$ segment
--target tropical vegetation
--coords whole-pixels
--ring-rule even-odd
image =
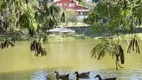
[[[129,35],[130,39],[130,43],[128,47],[127,52],[130,53],[132,49],[133,50],[140,54],[139,41],[139,36],[134,33],[136,33],[135,28],[137,28],[141,26],[142,24],[142,1],[140,0],[94,0],[92,1],[96,2],[96,6],[93,8],[88,17],[88,18],[84,20],[86,22],[91,25],[91,29],[94,30],[96,31],[94,32],[101,32],[108,35],[104,35],[104,38],[101,38],[102,42],[95,46],[92,51],[92,57],[94,56],[95,58],[100,59],[105,56],[106,53],[108,53],[111,55],[116,57],[116,69],[118,69],[117,65],[119,60],[118,58],[120,55],[121,63],[124,64],[124,53],[122,47],[119,42],[120,42],[119,35],[122,34],[131,34]],[[111,42],[107,40],[106,41],[106,37],[110,36],[114,36],[112,35],[117,35],[118,39],[117,43],[114,43],[112,40]]]

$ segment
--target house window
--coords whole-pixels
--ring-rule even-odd
[[[69,7],[74,7],[74,4],[73,3],[69,3]]]
[[[67,3],[64,3],[64,6],[67,6]]]
[[[80,15],[85,15],[85,12],[80,12]]]
[[[62,7],[62,4],[60,3],[58,3],[57,6]]]

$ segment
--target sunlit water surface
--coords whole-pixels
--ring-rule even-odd
[[[97,78],[93,78],[98,74],[99,74],[103,77],[101,78],[116,77],[117,75],[117,80],[142,80],[142,54],[140,54],[133,52],[130,54],[126,53],[126,51],[128,44],[123,43],[122,46],[124,48],[125,56],[125,64],[121,66],[125,67],[123,69],[115,70],[115,59],[112,59],[112,57],[108,55],[103,58],[104,59],[98,60],[91,58],[91,51],[94,46],[99,43],[99,41],[93,40],[78,40],[76,41],[65,41],[60,43],[58,42],[50,42],[44,45],[47,51],[47,56],[40,57],[42,56],[36,57],[34,56],[34,52],[30,52],[29,46],[31,42],[16,42],[16,47],[12,48],[13,47],[10,47],[6,49],[0,50],[0,80],[55,80],[55,75],[54,71],[58,71],[61,75],[62,74],[70,73],[70,77],[69,75],[70,80],[76,80],[74,73],[76,71],[83,72],[87,71],[91,71],[90,75],[90,79],[79,79],[82,80],[98,80]],[[140,46],[141,48],[142,44],[141,42]]]

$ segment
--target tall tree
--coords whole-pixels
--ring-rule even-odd
[[[24,29],[28,29],[30,34],[31,34],[32,37],[34,33],[35,33],[39,26],[42,26],[42,28],[51,29],[49,28],[54,27],[56,26],[58,21],[56,19],[57,15],[60,11],[60,8],[55,6],[51,4],[51,1],[45,0],[44,1],[40,0],[41,1],[37,0],[1,0],[0,7],[0,24],[1,24],[0,26],[1,30],[7,31],[11,31],[17,29],[15,28]],[[46,29],[41,29],[44,30]]]

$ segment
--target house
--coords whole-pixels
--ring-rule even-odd
[[[78,15],[78,17],[82,19],[87,17],[89,13],[90,10],[86,7],[82,5],[78,4],[78,2],[74,0],[59,0],[55,2],[53,2],[53,6],[54,5],[58,6],[64,9],[71,9],[75,11]]]

